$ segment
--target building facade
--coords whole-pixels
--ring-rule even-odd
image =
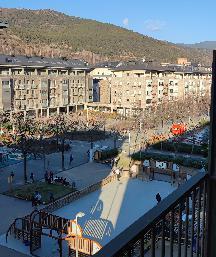
[[[143,63],[138,65],[120,65],[112,70],[113,75],[99,81],[100,91],[100,106],[107,105],[111,107],[109,108],[123,115],[132,115],[137,113],[141,110],[148,108],[166,101],[173,101],[186,98],[188,96],[198,97],[210,94],[210,89],[212,78],[211,71],[192,69],[191,67],[171,66],[166,67],[162,66],[152,67],[154,66]]]
[[[17,112],[22,111],[36,117],[41,116],[47,116],[63,112],[67,113],[83,107],[85,102],[93,102],[93,83],[92,79],[89,75],[89,67],[84,61],[78,60],[57,59],[53,58],[14,56],[10,56],[0,55],[0,110],[11,111]]]

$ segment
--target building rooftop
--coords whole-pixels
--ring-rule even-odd
[[[17,67],[24,66],[39,67],[43,68],[47,67],[66,68],[74,68],[89,69],[88,64],[88,63],[82,60],[75,59],[59,58],[55,58],[43,57],[35,56],[7,55],[0,55],[0,66],[13,66]]]
[[[112,61],[106,61],[108,62],[103,62],[97,63],[92,67],[97,68],[114,68],[118,66],[120,62],[119,61],[115,61],[111,62]]]
[[[134,64],[128,63],[123,63],[116,66],[113,70],[116,71],[121,71],[140,70],[155,71],[159,71],[166,72],[164,71],[171,72],[177,72],[188,73],[192,73],[207,74],[212,72],[204,69],[206,68],[204,67],[185,66],[174,64],[168,64],[163,66],[153,62],[143,62],[138,63],[132,63]]]

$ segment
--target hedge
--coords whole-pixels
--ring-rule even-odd
[[[207,167],[208,161],[208,160],[203,161],[199,160],[201,161],[191,158],[185,158],[181,157],[169,156],[161,154],[153,153],[141,153],[141,160],[140,157],[140,153],[138,152],[134,154],[133,153],[132,158],[133,160],[137,160],[142,161],[146,159],[152,159],[160,161],[171,161],[182,166],[189,167],[193,168],[200,169],[204,166]]]
[[[101,151],[101,155],[100,160],[104,160],[109,159],[115,157],[119,154],[119,152],[117,148],[113,149],[107,150],[104,151]]]
[[[195,154],[202,155],[205,157],[209,156],[208,155],[208,145],[200,145],[202,146],[194,145],[192,148],[192,145],[184,143],[174,143],[163,141],[165,142],[159,142],[151,146],[153,149],[171,151],[169,152],[174,152],[176,151],[180,153]],[[193,152],[192,150],[193,147]],[[161,147],[162,145],[162,149]]]

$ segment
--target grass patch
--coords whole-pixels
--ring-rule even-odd
[[[51,193],[53,193],[55,200],[64,196],[75,191],[75,190],[68,186],[66,186],[55,184],[48,184],[44,182],[35,182],[35,183],[24,185],[16,188],[11,191],[9,191],[5,192],[5,195],[11,196],[30,201],[32,196],[35,192],[35,191],[39,191],[42,197],[42,202],[49,203],[50,192]]]

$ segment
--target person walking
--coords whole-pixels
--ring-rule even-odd
[[[157,193],[156,196],[157,203],[160,203],[161,201],[161,197],[159,193]]]
[[[31,180],[33,184],[35,180],[34,179],[34,175],[32,171],[30,175],[30,180]]]
[[[52,183],[54,179],[54,175],[53,171],[50,171],[50,179],[51,183]]]
[[[10,173],[10,176],[13,183],[14,179],[15,175],[13,171]]]
[[[69,164],[70,166],[73,160],[73,156],[71,152],[70,157]]]

